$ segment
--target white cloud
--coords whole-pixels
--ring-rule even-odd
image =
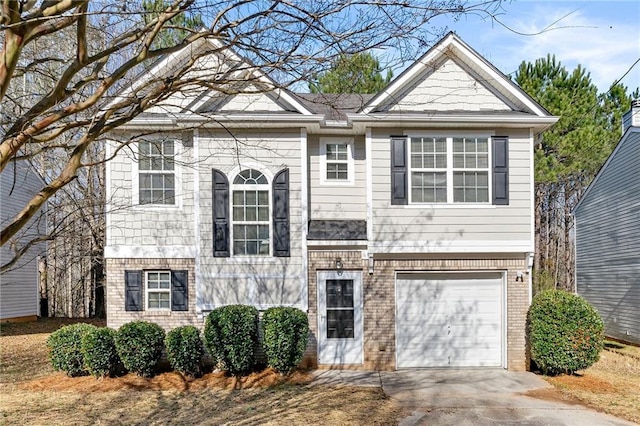
[[[485,33],[484,42],[491,40],[494,46],[504,46],[493,52],[491,59],[499,68],[508,73],[516,70],[522,60],[532,62],[551,53],[571,72],[579,63],[591,74],[592,80],[602,91],[607,90],[612,82],[621,77],[640,56],[640,30],[637,24],[627,24],[608,16],[602,8],[608,6],[601,2],[598,8],[591,8],[590,14],[602,10],[602,16],[590,16],[586,13],[587,9],[562,8],[550,3],[538,4],[528,10],[526,19],[507,12],[503,17],[506,24],[511,28],[521,33],[538,35],[530,36],[518,35],[509,30],[496,28]],[[631,72],[622,80],[631,90],[640,85],[640,64],[637,64]],[[550,29],[544,30],[552,23],[557,22]]]

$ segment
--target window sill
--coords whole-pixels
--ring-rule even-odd
[[[151,211],[181,211],[183,206],[179,205],[159,205],[147,204],[145,205],[135,204],[131,206],[131,210],[138,212]]]
[[[235,256],[227,258],[227,264],[277,264],[279,259],[275,257],[269,256]]]
[[[145,316],[159,316],[157,317],[164,316],[169,316],[173,313],[172,312],[171,310],[149,310],[149,309],[145,311]]]
[[[490,204],[466,203],[448,203],[436,204],[432,203],[430,204],[426,203],[424,204],[413,204],[403,205],[402,208],[413,209],[496,209],[497,205]]]
[[[354,186],[354,182],[351,180],[334,180],[336,181],[330,180],[321,180],[320,182],[320,186],[324,186],[329,187],[333,186],[338,187],[350,186]]]

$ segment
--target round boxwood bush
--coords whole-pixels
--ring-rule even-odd
[[[196,376],[200,375],[204,350],[199,330],[193,326],[188,325],[173,329],[166,336],[165,343],[168,361],[173,369],[188,376]]]
[[[89,373],[95,377],[99,378],[108,376],[116,373],[120,364],[120,360],[117,354],[114,340],[116,332],[112,329],[104,327],[97,327],[87,332],[82,338],[81,348],[85,365]]]
[[[116,349],[124,367],[129,371],[144,377],[152,377],[161,358],[162,352],[164,345],[165,332],[160,326],[154,323],[139,320],[127,323],[120,327],[116,334],[115,339]]]
[[[50,335],[47,340],[47,345],[50,350],[49,357],[54,369],[65,372],[68,376],[73,377],[85,375],[88,373],[84,363],[84,359],[81,347],[82,337],[97,327],[89,324],[79,323],[65,326],[57,330]]]
[[[264,334],[264,347],[267,358],[267,362],[269,366],[282,373],[288,373],[296,367],[302,360],[307,345],[309,328],[307,315],[299,309],[291,307],[274,307],[267,310],[263,315],[262,321]]]
[[[534,298],[528,313],[528,330],[532,359],[544,374],[557,374],[564,373],[569,374],[587,368],[597,361],[604,344],[603,323],[598,313],[587,301],[576,295],[560,290],[549,290],[538,293]]]
[[[248,372],[254,367],[256,360],[255,350],[258,343],[258,310],[251,306],[241,305],[230,305],[215,309],[208,315],[205,323],[204,336],[207,348],[215,361],[224,369],[232,375],[240,375]]]

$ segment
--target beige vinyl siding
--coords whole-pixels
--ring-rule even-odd
[[[363,136],[355,136],[354,143],[354,179],[353,184],[339,184],[321,183],[321,163],[322,159],[320,155],[320,139],[326,137],[322,135],[309,135],[308,139],[309,171],[309,196],[310,200],[309,207],[309,219],[314,220],[349,219],[360,220],[366,220],[366,171],[365,142]],[[340,139],[350,139],[349,135]],[[328,138],[333,137],[327,134]]]
[[[22,256],[14,267],[0,275],[0,320],[38,315],[38,265],[37,258],[44,254],[46,247],[44,243],[31,248],[26,254]],[[28,162],[22,161],[16,164],[10,161],[0,176],[0,203],[1,225],[5,226],[10,219],[22,209],[31,198],[42,187],[42,183],[30,166]],[[44,220],[44,208],[14,236],[19,246],[39,234],[46,232],[46,224]],[[14,254],[10,247],[12,240],[0,248],[0,263],[4,264],[12,259]]]
[[[481,80],[477,79],[452,59],[448,59],[427,75],[421,75],[412,88],[391,106],[390,111],[416,112],[431,111],[478,111],[485,110],[508,111],[512,109],[487,88],[487,84]]]
[[[302,306],[303,275],[301,201],[301,140],[299,131],[284,130],[271,133],[234,132],[234,140],[227,133],[201,132],[198,140],[199,158],[198,166],[200,195],[200,248],[200,279],[197,297],[197,305],[205,311],[221,305],[241,303],[264,306],[285,304]],[[221,170],[232,183],[231,172],[239,171],[238,160],[243,169],[259,165],[270,173],[269,184],[276,173],[284,168],[289,168],[290,224],[291,257],[256,256],[243,258],[234,256],[228,258],[214,257],[213,253],[212,176],[212,167]],[[272,197],[269,201],[272,208]]]
[[[176,195],[180,200],[178,205],[167,205],[163,206],[134,204],[134,194],[138,177],[132,165],[134,154],[138,150],[135,146],[130,149],[124,149],[111,161],[106,164],[110,169],[110,186],[111,194],[107,194],[109,227],[107,233],[106,246],[191,246],[195,244],[194,221],[194,201],[193,197],[194,167],[193,148],[183,146],[181,134],[175,134],[174,150],[179,155],[176,165],[176,173],[180,177],[176,182]],[[111,141],[113,151],[115,142]]]
[[[640,344],[640,319],[638,315],[640,302],[640,128],[634,128],[625,136],[576,211],[576,258],[577,292],[588,300],[600,313],[605,323],[606,334],[612,337]]]
[[[372,132],[373,242],[418,241],[434,243],[443,243],[449,241],[532,241],[530,154],[531,141],[528,130],[498,129],[493,130],[494,135],[509,136],[509,206],[495,206],[488,204],[477,207],[450,205],[413,205],[403,206],[390,204],[390,135],[408,134],[443,134],[442,130],[376,129]],[[478,130],[479,134],[488,132],[484,130]],[[465,129],[464,134],[473,132]],[[455,134],[448,130],[446,134]]]

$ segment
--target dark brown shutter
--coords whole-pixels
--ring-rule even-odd
[[[219,170],[213,168],[212,175],[213,211],[213,223],[214,227],[213,231],[214,247],[214,257],[230,257],[229,224],[229,183],[227,177]]]
[[[177,271],[171,271],[171,311],[188,311],[188,271],[184,270],[179,270]]]
[[[290,223],[289,190],[289,169],[284,169],[277,173],[273,181],[272,195],[273,201],[273,255],[277,257],[290,257]]]
[[[139,270],[135,271],[128,270],[130,271],[125,271],[125,311],[140,311],[144,310],[143,305],[143,278],[142,276],[143,272]]]
[[[404,205],[408,204],[408,196],[407,192],[408,188],[407,147],[407,138],[404,136],[391,136],[391,205]]]
[[[493,176],[493,205],[509,205],[509,182],[508,159],[508,137],[494,136],[492,140],[493,162],[492,160]]]

